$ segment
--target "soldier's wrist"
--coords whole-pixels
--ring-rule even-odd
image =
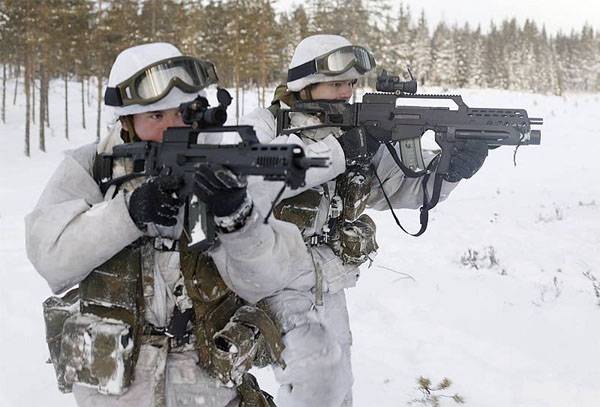
[[[222,233],[230,233],[242,228],[251,214],[253,207],[253,201],[247,193],[244,200],[237,210],[226,216],[215,216],[214,219],[217,230]]]

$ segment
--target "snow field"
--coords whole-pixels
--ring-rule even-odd
[[[600,278],[600,183],[595,179],[600,169],[596,148],[600,147],[600,132],[594,124],[600,110],[600,94],[582,94],[560,97],[494,90],[452,90],[462,95],[467,105],[475,107],[526,107],[531,117],[544,117],[541,146],[522,146],[517,153],[517,166],[513,167],[513,149],[507,146],[491,152],[483,168],[470,180],[462,182],[449,197],[431,212],[428,231],[419,239],[404,235],[387,212],[368,212],[377,221],[380,250],[371,268],[364,268],[357,287],[347,292],[353,333],[354,397],[356,406],[401,406],[423,397],[416,387],[419,376],[429,377],[435,385],[447,376],[453,383],[442,395],[460,394],[468,405],[479,407],[594,407],[600,396],[599,302]],[[50,108],[52,131],[47,130],[47,154],[37,151],[38,125],[32,127],[31,159],[23,156],[24,103],[22,94],[13,107],[10,81],[7,94],[7,124],[0,124],[0,256],[0,318],[2,330],[0,341],[0,406],[75,406],[72,396],[59,394],[52,367],[43,363],[49,357],[44,337],[41,303],[51,292],[27,260],[24,249],[24,216],[32,209],[44,186],[60,160],[62,150],[95,140],[95,107],[86,105],[88,130],[81,129],[80,89],[76,83],[70,84],[70,141],[64,140],[64,89],[60,82],[52,83]],[[404,225],[414,231],[418,230],[418,211],[397,211]],[[277,389],[269,368],[256,372],[263,386],[272,393]],[[246,93],[246,113],[256,104],[256,93]],[[452,400],[443,398],[441,406],[455,405]],[[213,89],[208,98],[215,101]],[[440,89],[426,89],[436,94]]]

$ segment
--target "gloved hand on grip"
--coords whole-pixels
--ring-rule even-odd
[[[242,206],[246,199],[247,193],[247,179],[243,176],[239,176],[223,165],[205,164],[201,164],[196,167],[196,171],[194,179],[194,190],[199,200],[205,202],[213,214],[218,217],[223,217],[231,215],[238,210]]]
[[[347,166],[353,166],[359,164],[370,164],[371,160],[377,151],[380,145],[378,141],[367,133],[364,127],[360,126],[351,129],[343,134],[337,139],[341,146],[344,152]]]
[[[177,222],[177,215],[182,202],[175,194],[181,185],[180,179],[173,176],[158,176],[148,178],[146,181],[133,191],[130,197],[128,209],[131,217],[138,228],[144,230],[147,223],[152,223],[163,226],[174,226]]]
[[[463,179],[471,178],[482,166],[488,154],[488,147],[485,142],[477,140],[469,140],[465,141],[460,141],[453,144],[452,149],[448,173],[444,175],[444,179],[449,182],[457,182]]]

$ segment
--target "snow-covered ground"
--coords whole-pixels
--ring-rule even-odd
[[[570,95],[560,97],[491,90],[461,90],[467,105],[483,107],[524,107],[532,116],[545,118],[541,146],[520,148],[515,168],[512,147],[493,150],[484,167],[473,179],[462,183],[432,214],[428,231],[418,239],[406,235],[397,228],[388,212],[371,213],[377,223],[380,252],[371,268],[364,270],[358,286],[348,292],[354,343],[355,406],[401,406],[424,399],[416,382],[421,375],[432,380],[432,387],[446,377],[452,381],[451,387],[435,393],[450,396],[458,392],[467,405],[479,407],[595,407],[600,401],[600,184],[596,178],[600,171],[597,149],[600,145],[600,131],[596,125],[600,110],[600,95]],[[95,107],[86,105],[88,129],[82,130],[78,87],[71,85],[71,141],[64,140],[63,88],[59,82],[52,87],[51,119],[53,130],[47,132],[47,153],[37,151],[38,126],[32,128],[32,157],[23,156],[24,101],[21,95],[15,107],[8,96],[7,123],[0,126],[0,406],[74,406],[73,396],[63,395],[57,390],[52,366],[44,363],[48,357],[40,304],[51,292],[29,263],[24,252],[24,217],[31,209],[61,157],[61,151],[95,140]],[[418,211],[399,211],[403,223],[418,231]],[[274,394],[275,384],[268,368],[257,373],[264,386]],[[256,104],[255,92],[245,95],[246,111]],[[456,404],[450,398],[441,397],[441,406]]]

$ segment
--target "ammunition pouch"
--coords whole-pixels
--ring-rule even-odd
[[[376,241],[376,225],[368,215],[364,214],[353,222],[338,223],[336,227],[336,238],[332,240],[330,246],[336,255],[340,257],[345,264],[360,265],[370,258],[371,254],[377,251],[378,245]]]
[[[224,383],[241,383],[244,374],[248,372],[253,365],[264,366],[274,362],[283,365],[281,354],[284,347],[279,329],[265,311],[255,306],[245,305],[244,301],[231,292],[225,299],[207,313],[203,319],[196,324],[197,349],[201,365],[213,375]]]
[[[254,365],[266,365],[274,362],[282,364],[281,353],[284,348],[279,328],[263,309],[249,305],[227,288],[220,276],[212,259],[205,254],[181,249],[181,262],[187,292],[194,304],[195,320],[196,351],[199,357],[199,364],[213,376],[225,383],[241,384],[247,371]]]
[[[343,205],[342,218],[347,222],[353,222],[359,218],[366,208],[367,199],[370,192],[371,183],[374,174],[372,167],[366,166],[360,166],[356,165],[347,169],[345,173],[339,176],[336,181],[337,190],[336,194],[342,198]]]
[[[121,321],[101,318],[91,314],[79,314],[66,319],[63,330],[59,363],[64,370],[63,380],[69,386],[76,383],[94,387],[102,394],[115,395],[123,394],[129,385],[133,374],[134,364],[133,352],[134,344],[131,326]]]
[[[46,332],[46,341],[48,345],[50,353],[50,361],[54,367],[59,389],[62,393],[67,393],[71,391],[71,384],[66,383],[64,377],[64,365],[60,363],[61,346],[65,321],[71,317],[79,314],[79,290],[76,288],[67,292],[64,296],[60,297],[53,296],[46,299],[43,304],[43,310]]]
[[[319,230],[318,224],[320,207],[323,195],[323,192],[316,189],[310,189],[295,196],[282,200],[275,208],[273,213],[276,219],[295,224],[304,235],[313,235]]]
[[[125,248],[105,263],[92,271],[80,284],[78,289],[73,289],[62,297],[50,297],[44,303],[44,315],[46,326],[46,336],[59,387],[62,392],[70,392],[74,383],[94,387],[101,393],[112,395],[122,395],[131,383],[139,349],[143,330],[143,300],[141,278],[141,253],[144,243],[149,244],[147,240],[141,240]]]

